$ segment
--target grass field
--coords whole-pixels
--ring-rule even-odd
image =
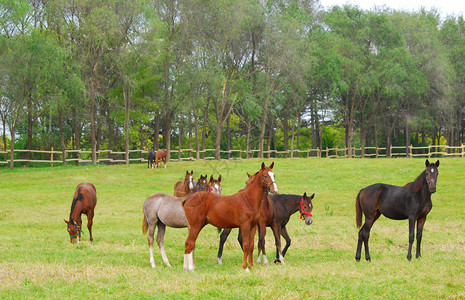
[[[414,180],[424,168],[424,159],[276,159],[274,171],[280,192],[296,194],[315,193],[312,225],[306,226],[295,213],[287,226],[293,243],[286,255],[286,266],[254,264],[250,274],[241,269],[242,253],[237,242],[237,229],[233,231],[225,246],[222,266],[215,261],[220,239],[216,229],[208,224],[200,234],[195,248],[196,270],[192,273],[183,272],[183,251],[188,229],[166,228],[165,249],[173,267],[164,267],[158,247],[154,245],[156,269],[151,269],[146,237],[141,233],[142,206],[147,196],[157,192],[173,193],[173,184],[182,178],[186,171],[194,170],[195,180],[201,175],[222,175],[223,194],[231,194],[243,187],[249,173],[259,170],[261,160],[186,162],[168,164],[167,169],[150,170],[146,164],[134,165],[65,167],[9,170],[0,169],[0,298],[138,298],[158,299],[169,298],[204,299],[294,299],[317,298],[356,299],[443,298],[465,298],[465,190],[464,185],[465,159],[441,158],[437,192],[432,196],[433,206],[425,225],[422,244],[422,258],[407,262],[408,236],[408,221],[393,221],[382,217],[373,226],[370,241],[371,263],[354,260],[358,231],[355,224],[355,197],[361,188],[377,182],[401,185]],[[92,182],[96,186],[98,199],[93,229],[94,243],[90,244],[87,228],[82,243],[71,245],[63,218],[68,219],[74,190],[79,182]],[[272,259],[275,251],[271,230],[267,229],[267,258]]]

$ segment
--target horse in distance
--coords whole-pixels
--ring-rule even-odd
[[[382,214],[390,219],[399,220],[408,219],[409,227],[409,245],[407,259],[410,261],[412,257],[412,247],[415,236],[415,222],[417,227],[416,241],[417,239],[416,258],[422,257],[420,249],[422,237],[422,233],[426,218],[432,207],[431,195],[436,191],[436,187],[438,175],[439,160],[434,163],[430,163],[428,159],[425,162],[425,169],[414,181],[402,186],[395,186],[381,183],[377,183],[364,188],[358,193],[356,200],[356,220],[357,228],[361,228],[358,235],[357,249],[355,259],[360,262],[362,242],[365,248],[365,260],[371,261],[369,250],[368,242],[373,224]],[[362,212],[365,217],[365,221],[362,227]]]
[[[148,153],[148,168],[152,168],[153,170],[154,166],[154,163],[156,155],[156,152],[153,150],[149,150]]]
[[[167,150],[165,149],[158,149],[160,150],[156,151],[155,160],[155,168],[158,168],[159,164],[163,163],[165,169],[166,167]]]
[[[87,216],[87,227],[89,231],[90,239],[91,243],[93,241],[92,230],[94,211],[97,202],[96,191],[95,186],[91,183],[82,183],[77,186],[73,199],[70,212],[69,220],[63,220],[67,225],[67,230],[69,234],[71,243],[75,243],[81,240],[81,233],[84,234],[82,230],[82,222],[81,215],[84,214]]]

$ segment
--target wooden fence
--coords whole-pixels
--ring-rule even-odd
[[[392,146],[388,153],[384,147],[365,147],[362,152],[362,148],[352,148],[352,157],[358,158],[402,157],[465,157],[465,146],[429,145],[431,146],[419,147]],[[277,151],[276,150],[264,151],[264,158],[277,158],[281,157],[294,158],[349,158],[349,148],[339,148],[335,148]],[[63,152],[55,150],[52,147],[51,151],[27,150],[14,150],[14,163],[32,163],[49,164],[52,166],[55,164],[63,164]],[[204,149],[197,152],[195,149],[175,149],[170,151],[171,155],[171,161],[202,160],[209,160],[214,159],[215,149]],[[111,164],[126,163],[125,156],[125,152],[106,150],[97,151],[97,163],[102,164]],[[66,163],[90,164],[92,152],[88,150],[65,150],[65,155]],[[258,158],[259,150],[255,149],[248,152],[244,150],[240,150],[220,151],[221,159],[235,159]],[[147,163],[147,150],[129,150],[129,163]],[[0,151],[0,165],[9,165],[11,155],[10,151]],[[26,153],[29,153],[29,158],[26,158]]]

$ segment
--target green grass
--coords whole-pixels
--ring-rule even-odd
[[[186,171],[194,170],[195,180],[201,175],[222,175],[223,194],[231,194],[243,187],[249,173],[259,170],[261,160],[221,161],[170,163],[167,169],[150,170],[145,164],[136,165],[64,167],[31,169],[0,170],[0,298],[129,298],[242,299],[246,298],[273,299],[334,298],[340,299],[465,298],[465,197],[464,188],[465,160],[454,158],[441,159],[437,191],[433,196],[433,206],[425,225],[422,244],[422,259],[407,261],[408,221],[395,221],[381,217],[373,227],[370,240],[372,263],[354,260],[358,231],[355,225],[355,197],[361,188],[377,182],[401,185],[414,180],[424,168],[424,159],[276,159],[275,166],[276,180],[281,193],[315,193],[312,225],[306,226],[295,213],[287,226],[293,242],[286,256],[286,266],[255,264],[250,274],[241,269],[242,253],[237,242],[237,229],[233,231],[225,245],[222,266],[216,262],[219,238],[216,228],[207,225],[200,234],[195,247],[196,271],[186,274],[182,269],[184,244],[188,229],[166,228],[165,249],[173,268],[164,267],[158,248],[154,246],[156,269],[151,269],[146,237],[141,232],[142,206],[147,196],[157,192],[173,193],[173,184],[182,178]],[[82,243],[71,245],[63,218],[68,218],[75,186],[81,182],[92,182],[96,185],[98,201],[94,221],[94,243],[90,245],[87,228]],[[270,261],[275,251],[273,239],[268,229],[266,247]]]

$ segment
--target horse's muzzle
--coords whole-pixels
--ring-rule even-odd
[[[305,222],[306,225],[311,225],[313,223],[312,218],[308,218],[310,219],[306,219]]]

